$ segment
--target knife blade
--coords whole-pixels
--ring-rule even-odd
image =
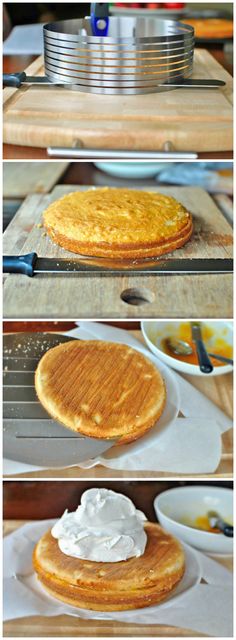
[[[58,86],[71,85],[71,83],[64,82],[55,80],[51,81],[45,76],[29,76],[24,72],[18,72],[20,73],[7,74],[3,74],[3,87],[10,87],[19,88],[24,84],[29,85],[27,84],[46,85],[52,86],[54,85]],[[202,89],[210,89],[219,88],[225,86],[225,82],[220,80],[214,79],[187,79],[183,82],[176,82],[156,83],[155,87],[156,86],[171,88]]]
[[[39,274],[70,275],[68,274],[81,275],[100,275],[104,274],[108,275],[141,275],[146,274],[173,275],[196,274],[233,273],[233,260],[227,258],[217,259],[185,258],[174,259],[170,258],[139,261],[118,264],[108,260],[94,260],[90,258],[85,258],[69,260],[62,258],[41,258],[34,252],[26,255],[14,256],[3,256],[3,273],[17,273],[26,275],[30,277]]]
[[[18,72],[20,73],[3,74],[3,87],[9,87],[20,88],[22,84],[31,84],[48,85],[53,86],[53,84],[60,85],[64,84],[61,82],[56,82],[52,83],[46,76],[29,76],[24,72]]]
[[[206,374],[210,374],[213,370],[213,366],[210,360],[208,355],[202,338],[202,334],[200,322],[192,321],[191,323],[192,339],[196,346],[197,354],[199,365],[201,372]]]

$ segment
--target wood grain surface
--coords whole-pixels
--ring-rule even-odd
[[[68,90],[61,87],[22,86],[20,89],[4,88],[4,118],[3,141],[10,144],[44,148],[50,146],[59,146],[72,147],[79,141],[86,147],[93,148],[155,150],[161,150],[166,141],[170,141],[176,149],[184,151],[211,152],[227,151],[232,149],[232,78],[224,68],[205,50],[197,49],[195,53],[193,78],[215,78],[226,82],[226,86],[216,90],[184,90],[180,89],[163,93],[131,96],[104,96]],[[39,58],[26,69],[28,75],[44,75],[43,58]]]
[[[137,508],[144,512],[148,520],[155,522],[156,516],[153,504],[155,497],[164,491],[180,486],[188,486],[194,484],[194,482],[173,480],[119,480],[115,481],[111,480],[102,480],[94,479],[59,481],[61,480],[50,480],[46,481],[37,479],[35,480],[15,480],[3,482],[3,519],[8,521],[25,520],[37,520],[61,517],[65,510],[74,511],[80,502],[82,494],[89,488],[105,488],[122,493],[131,499]],[[223,487],[233,489],[233,481],[226,481],[216,480],[215,486]],[[203,480],[201,486],[208,483]]]
[[[165,625],[141,625],[122,623],[115,621],[103,621],[83,620],[64,615],[47,618],[42,616],[26,617],[5,622],[3,625],[3,636],[8,637],[98,637],[183,637],[204,637],[204,635],[195,632],[189,629]],[[21,526],[27,521],[11,520],[4,521],[4,535],[7,535]],[[217,558],[218,562],[230,570],[233,571],[233,561],[231,557],[226,558]]]
[[[164,480],[155,481],[145,480],[99,480],[95,479],[91,480],[86,479],[84,480],[70,480],[65,482],[64,480],[49,480],[46,482],[42,480],[15,480],[3,482],[3,520],[37,520],[61,517],[59,516],[67,509],[71,511],[75,510],[80,502],[82,494],[89,488],[97,487],[101,488],[105,488],[122,493],[131,499],[137,508],[145,512],[146,516],[150,521],[155,522],[156,518],[153,506],[154,498],[162,492],[180,485],[180,481],[170,480],[172,481]],[[225,482],[217,481],[217,486],[225,485]],[[232,488],[232,482],[227,482],[227,487]],[[182,481],[184,485],[190,483]]]
[[[41,163],[37,162],[32,163],[20,162],[3,163],[3,198],[23,198],[32,193],[48,193],[59,180],[68,167],[70,163],[62,162]]]
[[[28,147],[24,145],[3,144],[3,157],[6,159],[48,159],[46,148],[45,149],[37,147]],[[20,55],[16,56],[12,55],[3,57],[3,69],[4,73],[13,73],[22,70],[27,67],[35,60],[37,56],[24,56]],[[232,75],[232,66],[224,52],[222,45],[218,43],[208,44],[206,48],[215,59]],[[226,150],[228,151],[214,152],[200,152],[198,155],[200,159],[232,159],[232,150]],[[88,180],[85,180],[84,184],[89,184]]]
[[[144,479],[148,477],[152,479],[176,477],[176,475],[169,472],[149,471],[130,471],[128,470],[120,471],[109,469],[100,465],[91,469],[83,470],[78,467],[74,467],[61,469],[51,469],[14,475],[14,478],[64,478],[68,479],[73,478],[84,479],[105,478],[103,479],[136,478]],[[233,417],[233,376],[230,372],[229,374],[212,377],[207,379],[200,376],[190,376],[186,374],[180,374],[217,406],[221,409],[231,418]],[[233,430],[231,429],[222,435],[222,457],[219,465],[214,474],[206,474],[203,476],[208,479],[232,478],[233,468]],[[140,331],[132,330],[132,334],[144,344],[144,339]],[[57,331],[60,331],[60,322],[57,325]],[[185,473],[183,477],[192,477],[192,474],[187,475]],[[40,331],[39,325],[36,330]],[[123,328],[128,329],[123,324]],[[181,478],[181,473],[177,475]],[[196,475],[195,478],[202,477]]]
[[[11,274],[6,277],[4,288],[4,318],[74,319],[79,318],[160,318],[189,317],[228,318],[232,317],[232,276],[228,274],[161,276],[155,275],[129,276],[115,276],[75,275],[65,276],[39,275],[33,278]],[[224,258],[232,256],[232,229],[211,198],[204,190],[196,187],[159,187],[155,190],[174,196],[193,214],[194,224],[194,236],[185,246],[174,253],[175,258]],[[43,210],[54,200],[73,190],[87,188],[68,185],[57,185],[49,195],[33,194],[27,198],[4,233],[3,249],[5,254],[21,254],[36,251],[40,257],[78,257],[53,244],[41,226]]]
[[[3,333],[26,332],[30,332],[45,331],[49,332],[51,331],[55,332],[57,329],[61,332],[76,328],[76,323],[73,321],[66,321],[62,322],[54,321],[4,321],[3,324]],[[107,324],[128,330],[140,330],[140,321],[124,321],[121,320],[117,321],[109,321],[104,323]]]

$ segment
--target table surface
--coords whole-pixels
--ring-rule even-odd
[[[3,146],[3,159],[33,159],[45,159],[49,160],[45,149],[40,148],[5,144]],[[13,73],[24,70],[27,67],[38,57],[36,56],[19,56],[3,56],[3,73]],[[199,153],[198,155],[199,159],[204,159],[206,158],[211,160],[218,159],[232,159],[232,151],[230,150],[226,152],[215,152]],[[223,52],[222,48],[216,48],[210,47],[210,52],[219,63],[228,71],[232,74],[232,67],[225,62],[224,52]]]
[[[75,467],[60,469],[53,469],[14,475],[14,478],[20,477],[31,478],[79,478],[108,478],[112,479],[119,478],[151,478],[181,477],[181,475],[168,473],[149,471],[120,471],[106,468],[100,465],[94,468],[85,470]],[[182,374],[184,378],[188,381],[221,409],[230,417],[232,417],[233,409],[233,378],[232,373],[209,378],[193,376]],[[231,478],[233,471],[233,434],[231,429],[222,435],[222,457],[218,468],[214,474],[203,476],[207,478]],[[143,343],[144,341],[141,331],[132,329],[131,333]],[[60,324],[58,322],[56,332],[59,332],[59,328]],[[193,476],[184,474],[184,478]],[[37,325],[37,330],[40,330],[40,325]],[[6,323],[8,328],[10,323]],[[117,327],[120,323],[115,323]]]
[[[84,620],[75,618],[65,615],[61,615],[48,618],[40,616],[26,617],[5,622],[3,626],[3,636],[8,637],[101,637],[190,637],[190,631],[179,627],[163,625],[139,625],[123,623],[115,621],[104,621]],[[4,535],[7,535],[27,522],[26,521],[14,520],[5,520],[3,529]],[[216,558],[220,564],[233,571],[233,557]],[[192,637],[205,637],[201,634],[191,631],[191,638]]]

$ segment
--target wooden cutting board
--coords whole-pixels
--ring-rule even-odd
[[[48,193],[57,182],[66,170],[69,165],[67,162],[52,162],[48,163],[34,162],[13,162],[9,163],[5,162],[3,165],[3,198],[23,198],[32,193]]]
[[[157,275],[125,276],[66,275],[68,276],[39,275],[32,278],[22,275],[7,275],[4,287],[4,318],[68,318],[72,319],[85,318],[190,318],[228,318],[232,317],[232,274],[164,276]],[[211,198],[203,189],[195,187],[160,187],[156,190],[175,197],[194,215],[194,233],[192,239],[182,248],[172,254],[179,258],[225,258],[232,257],[232,229]],[[42,213],[49,203],[69,192],[88,188],[65,185],[59,185],[54,188],[51,194],[28,196],[5,232],[3,248],[5,254],[23,254],[35,251],[39,256],[63,258],[79,257],[53,244],[41,226]]]
[[[159,638],[160,637],[206,637],[199,633],[179,627],[157,624],[149,624],[141,625],[133,623],[128,623],[112,620],[84,620],[65,615],[48,617],[37,616],[15,619],[4,622],[3,629],[3,633],[4,637],[45,637],[49,638],[54,637],[149,637]],[[4,520],[4,537],[26,523],[28,521],[19,520]],[[233,559],[231,555],[229,558],[214,557],[213,559],[232,572],[233,570]]]
[[[37,147],[60,146],[72,147],[79,139],[83,146],[91,148],[160,150],[166,141],[171,141],[177,150],[202,152],[209,151],[228,151],[232,149],[232,78],[207,51],[198,49],[195,52],[193,77],[198,78],[218,79],[226,82],[226,87],[213,90],[176,90],[162,93],[131,96],[104,96],[68,90],[58,87],[24,86],[20,89],[4,88],[4,125],[3,142],[12,144]],[[43,60],[41,56],[26,70],[29,75],[44,75]]]

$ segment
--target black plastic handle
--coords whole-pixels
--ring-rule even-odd
[[[223,363],[232,365],[233,367],[233,359],[227,358],[229,357],[220,356],[220,355],[208,352],[208,355],[212,358],[214,358],[219,361]]]
[[[234,535],[234,527],[230,525],[226,524],[224,524],[223,531],[224,535],[228,537],[233,537]]]
[[[197,353],[200,369],[203,373],[208,374],[212,372],[213,370],[213,366],[209,358],[204,345],[203,341],[199,339],[200,340],[196,340],[196,347]]]
[[[214,79],[208,79],[210,80],[204,79],[194,79],[190,78],[182,81],[180,83],[187,86],[192,87],[198,87],[200,83],[203,89],[204,87],[211,88],[222,87],[226,85],[225,81]],[[170,83],[171,85],[171,80]]]
[[[30,277],[34,276],[34,269],[38,256],[34,252],[29,254],[20,256],[3,256],[3,273],[18,273],[26,275]]]
[[[7,87],[11,87],[20,88],[21,84],[26,81],[26,76],[25,72],[18,72],[20,73],[8,74],[3,74],[3,86]]]

